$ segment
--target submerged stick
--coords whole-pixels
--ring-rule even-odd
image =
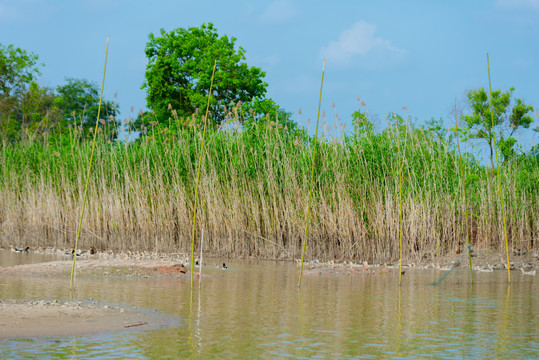
[[[456,97],[455,99],[455,126],[456,140],[458,149],[460,166],[462,181],[463,193],[465,205],[465,214],[466,232],[466,236],[469,262],[471,281],[473,285],[473,273],[472,266],[471,251],[469,235],[469,227],[467,199],[466,187],[466,183],[464,170],[459,140],[458,133],[457,113],[456,104]]]
[[[317,144],[317,140],[319,125],[320,110],[322,93],[325,68],[325,59],[323,62],[323,66],[321,84],[319,98],[318,110],[316,126],[315,136],[313,140],[313,148],[312,167],[310,181],[310,187],[308,201],[308,205],[306,215],[306,224],[304,237],[303,244],[302,254],[300,268],[300,272],[298,282],[298,289],[301,283],[304,258],[306,247],[308,230],[309,226],[310,216],[309,218],[312,197],[313,187],[314,172],[316,155]]]
[[[90,159],[88,164],[88,168],[86,178],[84,192],[82,207],[79,219],[79,223],[77,233],[75,245],[73,253],[73,260],[70,279],[70,293],[72,293],[74,286],[74,274],[76,261],[76,257],[81,230],[82,224],[87,198],[89,183],[90,174],[92,169],[95,149],[96,143],[97,133],[99,122],[100,112],[102,101],[106,70],[108,51],[109,37],[107,37],[105,59],[103,75],[101,90],[96,121],[94,131],[94,135],[92,143],[92,147]]]
[[[429,284],[429,285],[436,286],[444,280],[453,270],[456,266],[460,265],[462,256],[464,255],[464,252],[461,253],[461,254],[455,262],[453,262],[451,266],[447,272],[441,276],[434,282]]]
[[[498,153],[496,142],[496,136],[494,130],[494,118],[492,102],[492,97],[490,73],[489,60],[488,51],[487,54],[487,64],[489,84],[489,104],[491,116],[492,133],[495,152],[496,162],[496,171],[498,183],[497,191],[499,200],[501,204],[501,208],[503,223],[505,242],[507,264],[508,278],[508,283],[511,283],[510,272],[509,254],[508,247],[508,242],[506,220],[505,213],[504,198],[503,193],[501,187],[501,175],[499,166]]]
[[[196,222],[198,193],[200,174],[201,170],[201,166],[204,150],[205,136],[206,132],[210,101],[213,87],[213,84],[217,60],[215,60],[213,68],[208,98],[207,106],[204,119],[203,134],[202,133],[201,147],[197,167],[197,173],[195,191],[193,220],[192,227],[192,238],[191,261],[191,286],[193,285],[194,277],[193,270],[194,272],[194,256],[195,238]]]

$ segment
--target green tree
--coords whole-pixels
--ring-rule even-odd
[[[294,131],[297,129],[297,125],[291,118],[292,114],[279,106],[274,100],[267,98],[264,99],[256,98],[246,103],[232,108],[232,113],[236,113],[239,120],[246,128],[257,126],[258,127],[273,127],[287,131]]]
[[[515,104],[512,108],[510,107],[511,99],[514,89],[512,86],[508,91],[504,92],[500,90],[496,90],[492,92],[492,106],[493,110],[491,113],[488,93],[482,88],[469,91],[467,95],[468,103],[474,113],[471,115],[465,115],[461,117],[464,122],[466,128],[467,138],[473,138],[484,139],[488,144],[490,151],[490,159],[492,167],[494,168],[494,135],[499,132],[499,139],[497,142],[501,153],[505,161],[515,154],[514,148],[517,141],[513,136],[517,129],[522,128],[529,128],[533,118],[528,114],[533,112],[533,107],[524,103],[522,99],[516,99]],[[491,124],[494,123],[494,130]]]
[[[76,128],[81,127],[86,135],[95,127],[98,111],[100,94],[98,84],[82,79],[67,78],[65,85],[57,86],[57,91],[61,99],[59,104],[63,114],[63,128],[71,126]],[[113,101],[103,100],[101,106],[99,127],[109,139],[115,139],[118,135],[120,123],[117,119],[119,112],[118,104]]]
[[[45,135],[56,129],[61,130],[61,125],[62,113],[59,106],[60,98],[56,96],[53,90],[46,88],[42,88],[33,81],[29,88],[23,95],[21,102],[21,115],[19,125],[20,138],[24,139],[27,135],[33,138],[37,135]]]
[[[353,124],[356,136],[359,136],[360,133],[366,135],[374,133],[374,124],[368,120],[366,113],[359,109],[352,113]]]
[[[206,106],[214,61],[217,60],[217,65],[210,108],[212,118],[218,125],[225,119],[226,113],[223,108],[232,102],[247,102],[257,97],[261,97],[265,94],[267,85],[263,80],[265,74],[260,68],[250,67],[245,63],[245,50],[241,47],[235,49],[236,38],[218,35],[216,28],[210,23],[201,27],[181,28],[167,32],[163,28],[158,37],[151,33],[145,51],[149,61],[145,75],[145,81],[141,87],[147,91],[147,105],[155,114],[160,123],[168,124],[172,108],[177,112],[176,116],[186,118],[198,111],[203,114]]]
[[[24,95],[36,77],[39,73],[38,56],[23,49],[17,48],[12,45],[5,46],[0,43],[0,136],[14,141],[21,128],[21,122],[22,112],[21,105]]]

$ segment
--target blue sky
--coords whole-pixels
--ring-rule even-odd
[[[465,92],[473,88],[488,86],[486,55],[489,51],[493,89],[515,87],[515,95],[539,109],[539,0],[409,1],[315,1],[311,0],[231,1],[156,1],[118,0],[0,0],[0,44],[13,44],[38,54],[45,65],[40,81],[42,85],[54,87],[63,83],[65,77],[83,78],[100,83],[107,35],[110,39],[105,95],[110,100],[116,92],[122,117],[128,117],[132,106],[136,112],[145,106],[145,92],[141,89],[146,63],[144,49],[149,33],[157,34],[161,28],[169,30],[212,22],[221,34],[237,37],[237,44],[246,50],[247,64],[266,70],[267,95],[293,114],[296,121],[305,126],[309,118],[311,131],[316,114],[323,58],[327,60],[322,103],[328,124],[341,122],[351,129],[351,114],[361,106],[357,98],[366,103],[367,110],[381,127],[385,122],[384,117],[390,112],[405,114],[401,107],[406,106],[410,115],[420,123],[433,118],[444,118],[449,126],[455,96],[460,110],[465,111]],[[539,141],[535,139],[527,136],[526,141]]]

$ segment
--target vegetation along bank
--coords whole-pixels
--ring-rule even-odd
[[[128,251],[190,251],[197,160],[200,153],[203,118],[214,60],[219,64],[212,93],[199,189],[196,248],[200,246],[200,234],[204,229],[204,251],[218,255],[280,259],[298,258],[304,234],[313,148],[312,135],[292,120],[290,114],[265,95],[264,71],[245,65],[245,50],[235,48],[235,39],[219,35],[211,23],[199,28],[180,29],[150,36],[146,49],[149,63],[146,72],[147,110],[119,122],[120,107],[113,101],[105,101],[100,111],[97,146],[79,247]],[[408,114],[387,114],[387,127],[376,127],[363,104],[353,115],[353,130],[337,132],[338,125],[323,116],[324,126],[334,125],[334,133],[317,142],[313,196],[307,248],[308,258],[389,262],[399,259],[399,216],[402,203],[403,250],[406,259],[427,259],[465,251],[466,235],[465,212],[469,213],[469,237],[473,248],[500,250],[504,248],[504,233],[501,209],[505,211],[510,249],[537,250],[539,237],[539,154],[537,146],[523,152],[514,137],[514,131],[531,131],[533,108],[519,99],[512,99],[512,89],[492,91],[493,111],[489,108],[488,93],[481,88],[468,92],[469,114],[460,116],[458,133],[466,141],[484,142],[490,149],[491,163],[483,166],[470,154],[463,155],[464,179],[461,174],[455,139],[455,126],[433,121],[414,126]],[[73,79],[53,90],[40,87],[35,80],[38,74],[37,56],[10,45],[0,47],[0,207],[0,246],[74,247],[99,99],[97,86],[85,80]],[[498,196],[498,172],[505,201],[501,203]],[[493,150],[499,150],[500,166],[496,169]],[[463,200],[463,180],[467,195],[467,206]],[[494,117],[494,131],[488,125]],[[494,135],[500,137],[494,146]]]

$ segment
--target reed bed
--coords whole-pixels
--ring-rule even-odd
[[[458,155],[450,145],[427,130],[407,126],[397,139],[395,131],[361,132],[339,139],[318,141],[311,219],[308,233],[307,258],[383,262],[399,262],[399,199],[402,199],[403,257],[409,261],[420,261],[465,250],[466,233]],[[303,131],[287,132],[270,124],[266,127],[237,130],[212,130],[207,134],[200,182],[197,230],[205,229],[205,253],[217,255],[279,259],[300,258],[312,157],[310,139]],[[128,251],[190,252],[196,161],[202,143],[197,129],[187,129],[172,133],[156,129],[153,136],[131,143],[97,141],[95,163],[89,183],[87,209],[82,225],[80,247]],[[84,176],[92,144],[78,139],[43,139],[14,144],[2,143],[0,147],[0,245],[73,247],[84,190]],[[501,189],[506,196],[504,205],[510,247],[528,250],[537,248],[539,232],[539,165],[536,158],[521,157],[500,167]],[[496,192],[497,183],[493,172],[464,157],[470,224],[470,242],[473,247],[500,251],[504,246],[503,220]],[[399,145],[402,153],[402,197],[399,196]]]

